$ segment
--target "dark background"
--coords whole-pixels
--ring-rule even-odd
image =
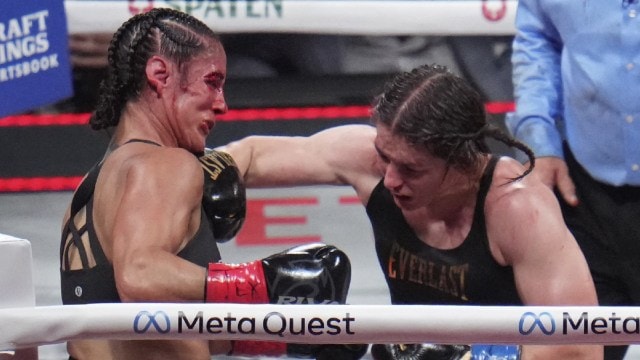
[[[249,109],[299,107],[369,105],[375,95],[382,91],[383,84],[399,71],[408,70],[394,64],[394,57],[411,56],[414,61],[419,61],[422,55],[438,59],[475,85],[487,101],[512,101],[509,62],[511,37],[455,37],[426,41],[421,53],[401,54],[390,54],[388,48],[378,50],[381,56],[391,59],[387,68],[368,68],[367,58],[357,59],[362,63],[350,64],[351,68],[362,68],[361,72],[343,71],[341,61],[345,41],[354,41],[353,37],[285,34],[235,34],[223,38],[228,55],[228,78],[225,88],[226,99],[230,109]],[[92,131],[88,125],[52,125],[48,126],[0,126],[0,179],[44,177],[65,177],[82,176],[103,154],[109,139],[109,133]],[[219,121],[208,140],[208,146],[213,147],[253,134],[308,135],[328,127],[350,123],[369,123],[366,117],[358,118],[347,117],[327,119],[279,119],[242,121]],[[47,114],[90,113],[96,101],[98,86],[106,71],[100,66],[74,66],[73,71],[74,96],[59,103],[29,112],[32,115]],[[489,142],[496,153],[511,154],[511,150],[498,143]],[[493,114],[490,120],[502,127],[504,114]],[[322,51],[325,59],[322,64],[315,55]],[[400,45],[407,39],[392,38]],[[449,61],[443,52],[453,57]],[[496,46],[503,50],[497,53]]]

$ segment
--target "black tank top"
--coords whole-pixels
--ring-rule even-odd
[[[383,185],[383,180],[374,189],[366,208],[373,227],[377,253],[379,262],[389,287],[392,304],[425,304],[502,305],[521,305],[522,303],[517,293],[512,268],[502,266],[495,261],[489,250],[484,213],[485,198],[491,184],[493,173],[498,157],[492,157],[486,168],[481,180],[472,224],[469,234],[460,246],[454,249],[442,250],[431,247],[420,240],[407,223],[400,209],[396,206],[390,193]]]
[[[116,288],[113,267],[106,257],[97,237],[93,223],[92,211],[93,207],[93,195],[101,164],[96,164],[89,172],[86,178],[78,188],[72,199],[70,217],[63,228],[60,251],[61,271],[61,291],[63,304],[81,304],[94,303],[121,302]],[[207,218],[201,206],[201,219],[200,226],[194,238],[176,255],[198,265],[205,267],[212,262],[217,262],[221,260],[220,254]],[[82,269],[70,270],[69,249],[72,245],[76,247],[82,263]],[[86,206],[86,223],[78,229],[75,225],[74,218],[81,209]],[[88,250],[83,243],[81,237],[85,232],[88,236]],[[95,266],[89,265],[89,254],[92,254],[95,260]],[[131,140],[138,142],[150,142],[142,140]],[[72,239],[66,241],[70,234]]]

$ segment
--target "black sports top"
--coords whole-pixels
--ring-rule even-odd
[[[502,266],[495,261],[489,250],[484,213],[485,198],[490,186],[498,157],[492,157],[486,168],[481,180],[472,224],[469,234],[460,246],[454,249],[442,250],[431,247],[420,240],[407,223],[400,209],[396,206],[390,193],[383,185],[382,180],[374,189],[366,208],[373,227],[378,259],[390,290],[392,304],[437,304],[446,305],[453,304],[476,305],[522,305],[516,289],[512,268]]]
[[[92,211],[93,207],[93,193],[102,164],[96,164],[90,171],[74,195],[72,200],[70,216],[63,229],[60,249],[61,273],[61,291],[63,304],[78,304],[116,302],[121,302],[116,288],[112,264],[107,259],[98,240],[93,223]],[[217,262],[221,259],[220,254],[207,218],[201,208],[201,220],[199,229],[194,237],[177,255],[182,258],[199,265],[205,267],[211,262]],[[82,269],[70,270],[70,250],[72,246],[76,248],[82,264]],[[78,229],[74,222],[74,218],[86,205],[86,223]],[[133,140],[129,142],[143,142],[156,144],[145,140]],[[89,239],[83,243],[83,236]],[[91,255],[95,261],[91,261]]]

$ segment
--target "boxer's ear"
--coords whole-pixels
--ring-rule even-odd
[[[169,76],[171,75],[172,67],[170,63],[162,56],[154,55],[147,62],[145,72],[149,86],[158,93],[161,94],[167,84]]]

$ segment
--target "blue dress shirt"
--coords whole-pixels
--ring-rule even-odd
[[[566,140],[579,163],[597,180],[613,185],[640,185],[640,0],[520,0],[516,17],[517,32],[513,44],[513,63],[516,112],[507,115],[506,124],[513,135],[530,146],[538,157],[547,156],[562,157],[562,141]]]

